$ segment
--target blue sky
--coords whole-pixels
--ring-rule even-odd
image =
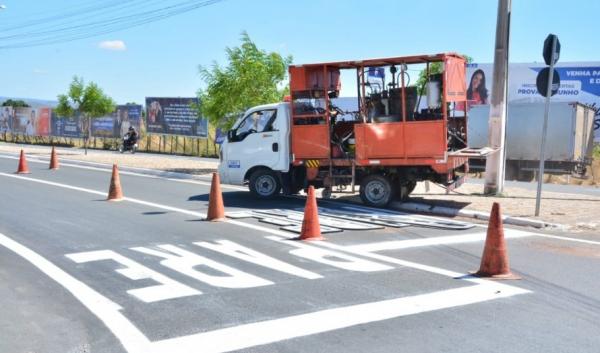
[[[210,65],[213,61],[224,63],[224,47],[238,45],[241,31],[246,30],[260,48],[292,55],[295,63],[303,63],[455,51],[472,56],[476,62],[491,62],[493,58],[497,0],[364,1],[354,0],[227,0],[222,2],[162,21],[123,31],[72,42],[31,48],[0,50],[0,96],[55,99],[57,94],[65,92],[74,74],[98,84],[119,103],[132,102],[143,103],[144,96],[193,96],[203,83],[198,74],[198,65]],[[600,33],[597,17],[600,12],[600,1],[573,0],[569,1],[513,0],[510,57],[512,62],[541,62],[542,42],[550,31],[558,35],[562,44],[561,61],[600,61],[600,48],[597,44]],[[2,27],[21,23],[44,16],[68,12],[71,8],[94,2],[87,0],[0,0],[7,8],[0,12],[0,36]],[[118,51],[99,48],[101,41],[123,41],[127,49]],[[162,0],[162,4],[176,3],[183,0]]]

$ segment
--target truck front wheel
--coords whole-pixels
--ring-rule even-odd
[[[365,204],[376,207],[386,207],[393,198],[394,191],[391,183],[389,179],[381,175],[372,174],[363,179],[360,186],[360,197]]]
[[[280,181],[278,177],[273,171],[265,169],[259,169],[252,173],[249,179],[249,188],[251,193],[256,196],[260,198],[271,198],[279,194],[281,190],[281,185]]]

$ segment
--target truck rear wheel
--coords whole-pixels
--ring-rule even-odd
[[[252,173],[249,179],[249,188],[251,193],[256,196],[260,198],[271,198],[279,194],[281,190],[281,185],[280,181],[278,177],[273,171],[265,169],[259,169]]]
[[[370,206],[377,207],[384,207],[388,205],[393,198],[394,190],[389,179],[381,175],[372,174],[363,179],[360,186],[360,196],[363,202],[364,203]]]

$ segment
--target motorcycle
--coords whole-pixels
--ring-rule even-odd
[[[133,141],[130,141],[130,136],[126,134],[126,135],[123,136],[123,139],[121,144],[119,147],[119,151],[120,153],[124,153],[125,151],[129,151],[133,154],[137,151],[138,147],[137,140]]]

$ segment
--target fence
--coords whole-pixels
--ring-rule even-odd
[[[218,156],[218,145],[214,144],[211,135],[214,135],[214,131],[208,133],[208,138],[200,138],[171,135],[146,135],[139,139],[138,144],[138,150],[145,152],[171,154],[192,156],[213,157]],[[60,146],[71,147],[84,147],[84,138],[59,137],[53,136],[30,136],[5,132],[0,134],[0,140],[5,142]],[[91,137],[88,144],[88,148],[92,149],[109,150],[117,150],[122,140],[115,138]]]

